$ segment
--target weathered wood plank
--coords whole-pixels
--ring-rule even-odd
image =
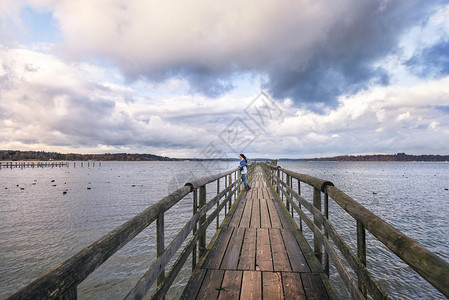
[[[261,272],[253,271],[244,271],[243,273],[242,286],[241,292],[240,299],[247,300],[260,300],[262,297],[261,276]]]
[[[307,300],[304,289],[302,282],[301,275],[297,273],[282,272],[282,279],[284,295],[285,299],[303,300]]]
[[[232,234],[235,228],[229,227],[224,227],[220,233],[212,248],[210,252],[205,259],[202,267],[208,269],[218,269],[220,266]]]
[[[319,274],[309,273],[301,273],[301,276],[305,292],[308,300],[315,300],[321,299],[319,300],[329,299],[329,297],[325,288],[322,282],[321,278]]]
[[[282,225],[280,225],[284,228],[290,228],[291,226],[289,221],[284,213],[284,209],[279,201],[274,200],[273,203],[278,213],[279,219]]]
[[[206,270],[204,269],[197,269],[192,275],[181,296],[180,299],[185,300],[196,299],[196,297],[206,274]]]
[[[253,202],[252,208],[251,219],[250,227],[255,228],[260,228],[260,201],[258,198],[254,198],[252,202]]]
[[[238,270],[255,270],[256,254],[256,228],[246,228],[242,247],[240,259],[238,265]]]
[[[279,229],[269,229],[271,244],[273,260],[274,271],[284,271],[291,272],[292,270],[284,243]]]
[[[262,272],[262,277],[263,295],[263,299],[275,300],[277,299],[281,300],[284,299],[284,295],[282,283],[281,273],[277,272]]]
[[[226,269],[224,276],[219,295],[218,299],[221,300],[238,300],[240,295],[240,291],[242,284],[243,271],[227,270]]]
[[[271,248],[269,236],[268,229],[259,228],[261,229],[257,229],[257,243],[256,266],[256,270],[269,271],[273,271],[273,264],[271,252]]]
[[[260,200],[260,214],[261,228],[271,228],[271,224],[269,215],[267,203],[267,199],[265,198],[261,199]]]
[[[274,204],[274,200],[270,199],[268,199],[267,202],[268,209],[270,217],[271,223],[271,227],[274,228],[282,228],[282,225],[279,216],[278,212]]]
[[[237,269],[239,259],[240,255],[241,246],[242,246],[245,228],[239,227],[233,232],[233,233],[229,242],[229,245],[225,253],[220,269]]]
[[[296,240],[291,231],[285,230],[281,230],[281,232],[290,262],[293,272],[311,272],[311,271],[303,254]]]
[[[240,223],[242,217],[243,211],[246,205],[246,201],[244,197],[241,197],[233,215],[228,225],[230,227],[238,227]]]
[[[239,227],[250,227],[251,215],[253,199],[251,198],[246,198],[246,203],[245,208],[242,215],[241,221]]]
[[[197,299],[217,299],[219,294],[224,275],[224,270],[207,270],[207,271],[200,289],[197,296]]]

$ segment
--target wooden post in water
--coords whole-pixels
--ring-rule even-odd
[[[204,185],[199,188],[199,209],[203,208],[206,203],[206,186]],[[206,247],[206,232],[204,232],[199,238],[199,257],[201,257],[204,255]],[[200,218],[199,225],[200,226],[206,222],[206,214],[205,214]]]
[[[157,257],[161,256],[163,253],[165,249],[164,241],[165,237],[164,226],[164,213],[159,213],[156,226],[157,228]],[[165,277],[165,270],[162,270],[161,274],[158,276],[157,280],[157,284],[159,285],[164,281]]]
[[[358,257],[363,265],[366,267],[366,233],[365,228],[361,221],[357,220],[357,251]],[[358,280],[358,285],[359,289],[366,298],[367,294],[367,289],[363,280],[363,278],[359,277]]]
[[[318,259],[321,264],[322,261],[322,247],[319,239],[317,235],[315,233],[314,236],[314,252]],[[321,211],[321,193],[319,189],[315,188],[314,187],[313,198],[313,204],[317,209]],[[314,224],[320,229],[322,228],[319,220],[315,217],[314,218]]]

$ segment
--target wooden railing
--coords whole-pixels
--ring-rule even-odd
[[[302,233],[303,221],[313,233],[313,249],[325,272],[329,275],[329,258],[331,259],[350,294],[353,299],[366,299],[368,293],[375,299],[388,299],[388,295],[384,292],[366,267],[366,251],[367,247],[365,235],[367,230],[421,276],[447,297],[449,297],[449,263],[422,246],[418,243],[390,225],[337,188],[332,182],[301,174],[282,168],[275,163],[263,163],[267,175],[280,198],[285,200],[285,207],[293,215],[294,210],[299,216],[299,229]],[[355,254],[337,232],[329,221],[329,196],[351,216],[356,221],[357,243],[357,254]],[[301,183],[307,184],[313,188],[313,199],[311,203],[301,196]],[[335,249],[330,244],[329,236],[357,277],[353,278]],[[313,220],[305,214],[303,207],[312,214]],[[297,182],[297,190],[294,190],[293,179]],[[321,200],[324,194],[324,201]]]
[[[157,288],[151,298],[158,299],[163,299],[166,293],[190,255],[192,255],[192,268],[196,267],[197,261],[204,255],[206,248],[206,229],[216,218],[218,230],[219,215],[223,208],[230,209],[233,199],[235,200],[242,186],[238,168],[225,172],[200,178],[186,184],[125,223],[115,229],[44,275],[6,299],[77,299],[77,286],[109,258],[151,224],[156,221],[157,258],[131,291],[127,295],[124,299],[140,299],[144,297],[157,280]],[[192,192],[193,194],[193,215],[167,247],[165,245],[164,214],[177,203]],[[190,234],[191,238],[176,259],[169,272],[165,276],[165,269]],[[216,195],[207,202],[206,195],[207,185],[216,181],[217,191]],[[248,167],[249,174],[251,174],[254,164]]]

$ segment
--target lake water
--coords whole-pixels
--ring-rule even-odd
[[[159,200],[192,178],[206,175],[211,166],[195,162],[110,162],[80,167],[79,161],[74,168],[72,161],[69,167],[53,168],[0,169],[0,299],[4,298],[54,267]],[[282,167],[332,181],[336,186],[382,218],[436,254],[449,261],[449,190],[449,163],[402,163],[278,162]],[[92,274],[80,285],[78,291],[80,299],[111,299],[123,298],[147,270],[156,255],[155,244],[155,226],[151,225]],[[388,253],[385,247],[368,235],[367,242],[368,268],[392,298],[438,299],[445,298],[395,256]],[[190,194],[165,216],[167,243],[191,216],[192,199]],[[355,248],[355,223],[334,203],[330,201],[330,219],[341,235]],[[169,292],[167,299],[178,298],[190,274],[187,266]],[[212,166],[219,171],[234,168],[237,162],[222,162]],[[308,197],[312,190],[303,187],[303,194]],[[341,284],[335,275],[330,278],[337,285]],[[305,231],[306,238],[311,241],[311,234]],[[215,189],[211,187],[208,191],[211,196]],[[208,241],[213,234],[212,229],[208,234]]]

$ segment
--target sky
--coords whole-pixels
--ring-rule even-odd
[[[420,0],[309,0],[287,1],[251,0],[247,1],[53,0],[0,0],[0,149],[46,151],[69,153],[148,153],[180,158],[199,157],[207,158],[236,157],[241,153],[260,158],[305,158],[352,154],[388,154],[402,152],[410,154],[449,154],[449,1]]]

